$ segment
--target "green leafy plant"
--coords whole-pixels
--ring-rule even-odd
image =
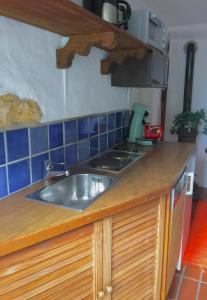
[[[175,133],[179,135],[181,134],[192,135],[197,135],[199,131],[199,127],[204,123],[204,127],[202,133],[206,134],[207,136],[207,121],[206,114],[204,109],[202,109],[195,112],[183,112],[176,115],[175,116],[173,122],[173,126],[170,131],[171,131],[171,134],[175,134]]]

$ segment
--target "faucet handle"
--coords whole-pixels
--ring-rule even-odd
[[[64,171],[65,169],[65,164],[64,162],[56,163],[49,160],[45,160],[44,163],[44,167],[46,171],[50,171],[56,169],[54,168],[60,166],[64,167]]]
[[[53,169],[54,167],[53,163],[51,163],[53,162],[49,160],[45,160],[44,163],[44,167],[45,171],[49,171]]]

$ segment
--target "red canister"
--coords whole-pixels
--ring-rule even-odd
[[[158,125],[153,125],[145,124],[144,127],[144,137],[150,139],[161,139],[163,135],[163,130],[162,126]]]

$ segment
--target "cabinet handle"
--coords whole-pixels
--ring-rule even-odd
[[[190,197],[193,193],[193,189],[194,177],[194,172],[188,172],[187,175],[190,179],[190,185],[189,190],[186,191],[186,195],[190,195]]]
[[[106,292],[109,294],[111,294],[113,289],[112,290],[112,286],[107,286],[106,288]]]
[[[99,291],[98,294],[98,299],[103,299],[104,297],[104,292],[103,291]]]

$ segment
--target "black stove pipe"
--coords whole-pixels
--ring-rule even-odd
[[[184,50],[186,54],[186,65],[185,78],[184,95],[183,108],[183,112],[190,111],[191,111],[192,98],[193,80],[194,67],[195,53],[197,49],[197,44],[193,41],[189,41],[191,42],[187,42],[184,47]]]

